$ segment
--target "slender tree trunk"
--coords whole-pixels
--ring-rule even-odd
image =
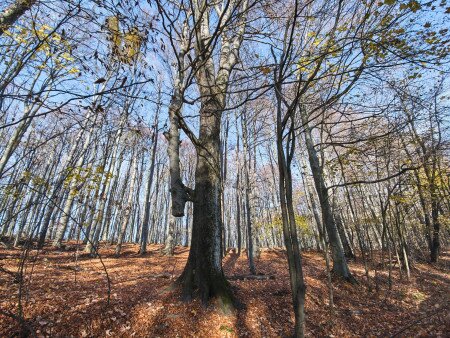
[[[251,164],[248,140],[247,119],[246,112],[245,109],[241,116],[242,122],[243,151],[244,153],[244,164],[245,186],[245,201],[246,213],[247,235],[247,255],[249,264],[250,274],[256,274],[254,262],[254,250],[252,222],[253,221],[252,212],[253,212],[251,204],[252,202],[251,194],[252,188],[250,182],[250,176],[249,172]]]
[[[152,138],[152,147],[150,168],[149,175],[147,183],[147,187],[145,200],[144,215],[140,241],[140,245],[139,254],[145,254],[147,245],[150,216],[151,196],[151,191],[153,180],[155,165],[156,153],[158,141],[158,124],[159,108],[158,108],[155,115],[154,126]]]
[[[229,125],[229,119],[227,115],[226,119],[225,128],[223,135],[223,139],[221,141],[221,149],[220,153],[221,165],[220,163],[221,169],[221,205],[224,206],[225,204],[225,187],[227,175],[227,148]],[[223,258],[226,254],[227,250],[227,243],[226,239],[227,235],[226,226],[228,223],[225,218],[225,209],[223,206],[221,209],[222,237],[222,252]]]
[[[176,218],[170,214],[169,218],[168,231],[167,238],[166,236],[165,246],[163,250],[164,254],[168,256],[173,256],[174,252],[175,240],[175,230]]]
[[[69,189],[57,230],[54,241],[53,242],[53,246],[57,248],[61,248],[63,239],[70,219],[70,215],[73,203],[76,195],[78,191],[78,186],[81,182],[77,182],[75,178],[70,178],[69,183]],[[89,146],[93,130],[93,126],[91,126],[87,133],[81,152],[80,156],[75,165],[75,170],[80,170],[85,162],[86,152]],[[87,119],[89,121],[90,114],[88,114]],[[79,134],[82,135],[82,130]]]
[[[237,243],[237,255],[240,256],[241,252],[241,241],[242,243],[241,234],[241,211],[240,188],[240,156],[239,158],[240,150],[240,146],[239,141],[240,139],[238,125],[236,122],[237,141],[236,150],[236,185],[235,189],[236,199],[236,215],[235,217],[236,221]]]
[[[282,216],[283,232],[287,255],[289,268],[290,280],[295,319],[295,337],[304,337],[305,314],[304,312],[306,288],[304,281],[302,265],[302,260],[298,241],[292,195],[292,176],[290,167],[293,154],[293,147],[295,143],[293,136],[293,129],[289,132],[291,136],[287,140],[286,150],[287,156],[285,154],[283,143],[284,129],[281,122],[281,100],[279,99],[277,119],[277,151],[278,157],[279,187],[280,203]],[[281,94],[281,90],[276,91]]]
[[[310,165],[313,175],[315,185],[321,206],[323,222],[327,231],[331,249],[333,262],[333,272],[337,275],[349,281],[353,282],[355,281],[348,267],[341,241],[333,216],[330,204],[328,190],[325,183],[321,166],[320,167],[318,156],[313,144],[311,131],[308,125],[308,120],[304,113],[302,113],[302,122],[305,128],[305,134],[306,146],[308,153]]]
[[[432,203],[432,216],[433,230],[433,234],[431,244],[431,253],[430,258],[431,256],[431,262],[435,263],[439,260],[438,259],[440,251],[440,233],[439,210],[439,202],[436,197],[434,197]]]
[[[345,254],[346,257],[350,259],[350,258],[354,258],[355,256],[348,240],[342,220],[342,218],[339,212],[334,212],[334,218],[339,235],[342,241],[343,246]]]
[[[241,252],[241,241],[242,243],[241,234],[241,208],[240,193],[239,174],[240,170],[238,166],[237,170],[236,183],[236,193],[235,191],[236,197],[236,222],[237,242],[237,255],[240,256]]]
[[[131,170],[130,179],[130,186],[128,194],[128,198],[126,203],[122,222],[121,226],[119,230],[118,239],[115,251],[115,255],[120,255],[122,245],[130,218],[131,211],[133,207],[133,199],[135,191],[134,192],[138,163],[136,158],[137,154],[132,153],[132,160],[130,164],[130,172]]]

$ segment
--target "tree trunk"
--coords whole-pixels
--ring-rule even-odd
[[[338,232],[342,242],[346,258],[354,258],[355,256],[348,240],[342,220],[340,213],[336,210],[334,213],[334,218]]]
[[[242,243],[241,234],[241,205],[240,196],[239,177],[239,173],[240,169],[238,168],[237,167],[236,186],[236,222],[237,242],[237,255],[240,256],[241,252],[241,241]]]
[[[245,109],[241,117],[242,121],[243,151],[244,155],[244,163],[245,185],[245,202],[246,212],[247,234],[247,255],[249,264],[250,274],[256,274],[254,262],[254,247],[252,229],[252,219],[253,221],[251,204],[252,200],[251,195],[252,188],[250,182],[250,178],[249,174],[250,166],[251,161],[250,161],[248,140],[247,119],[246,112]]]
[[[302,260],[298,239],[292,193],[292,182],[291,165],[295,142],[295,131],[291,127],[284,149],[284,127],[281,121],[281,89],[279,86],[276,91],[278,104],[277,115],[277,150],[279,181],[279,190],[283,232],[287,255],[289,268],[290,282],[295,319],[295,337],[304,338],[305,315],[304,311],[306,288],[303,275]],[[294,115],[289,118],[294,119]]]
[[[241,252],[241,241],[242,243],[241,234],[241,211],[240,188],[240,165],[239,156],[240,152],[239,141],[239,135],[238,124],[236,123],[237,140],[236,151],[236,185],[235,189],[236,199],[236,214],[235,218],[236,222],[237,242],[237,255],[240,256]]]
[[[0,15],[0,36],[11,26],[28,10],[36,3],[36,0],[17,0],[4,10]]]
[[[158,141],[158,124],[159,108],[158,108],[155,115],[154,125],[152,139],[152,144],[151,161],[149,175],[147,183],[146,197],[145,200],[144,215],[140,241],[140,245],[139,254],[145,254],[147,245],[149,224],[150,218],[151,195],[151,191],[153,180],[155,166],[156,152]]]
[[[197,147],[197,163],[195,175],[195,192],[193,202],[193,225],[191,245],[188,261],[182,274],[179,279],[183,290],[183,294],[186,299],[191,299],[194,289],[197,289],[204,304],[211,298],[217,297],[225,311],[231,309],[233,305],[233,298],[229,284],[224,276],[222,268],[221,237],[222,232],[220,194],[221,185],[220,174],[220,119],[223,108],[213,98],[202,104],[199,142],[201,146]]]
[[[440,230],[440,224],[438,216],[439,216],[439,202],[435,199],[437,198],[433,198],[432,205],[432,213],[433,231],[433,235],[431,243],[431,253],[430,258],[431,256],[431,262],[435,263],[438,259],[440,251],[440,238],[439,234]]]
[[[170,214],[169,219],[168,232],[165,243],[165,247],[163,250],[165,255],[169,256],[173,256],[174,252],[175,240],[175,226],[176,220],[174,216]]]
[[[70,220],[72,206],[74,201],[75,197],[79,190],[78,185],[79,184],[73,176],[69,181],[69,189],[57,230],[53,244],[54,247],[59,248],[62,246],[62,241],[67,228],[67,226]],[[89,146],[92,135],[93,129],[92,125],[87,132],[86,138],[83,145],[80,156],[75,165],[74,170],[80,170],[85,162],[86,152]],[[90,114],[89,112],[86,118],[89,122]],[[83,133],[84,129],[79,132],[80,137]]]
[[[320,167],[318,156],[313,144],[312,137],[307,118],[303,112],[302,117],[302,121],[305,128],[305,137],[309,160],[319,201],[321,206],[323,222],[327,231],[331,249],[333,262],[333,272],[338,276],[352,282],[355,281],[348,267],[341,241],[333,216],[329,199],[328,190],[325,183],[321,166]]]
[[[134,194],[135,180],[138,168],[137,169],[138,163],[136,159],[137,155],[133,153],[132,156],[132,161],[130,165],[130,172],[131,170],[130,179],[130,185],[127,202],[125,206],[124,214],[121,226],[119,230],[118,239],[115,252],[115,255],[120,255],[122,245],[128,225],[130,218],[131,211],[133,207],[132,203],[133,201]]]

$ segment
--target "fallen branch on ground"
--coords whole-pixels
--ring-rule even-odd
[[[236,275],[228,277],[229,280],[274,280],[276,276],[272,275]]]

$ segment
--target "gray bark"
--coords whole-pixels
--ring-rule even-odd
[[[301,117],[305,130],[305,138],[307,151],[317,193],[321,207],[323,222],[327,232],[332,254],[333,264],[333,270],[335,274],[345,279],[353,282],[354,279],[348,267],[343,247],[333,216],[329,198],[328,190],[326,186],[316,149],[314,147],[311,130],[308,123],[308,118],[305,111],[301,111]]]
[[[4,10],[0,15],[0,36],[4,34],[4,32],[8,29],[28,10],[38,1],[35,0],[17,0]]]

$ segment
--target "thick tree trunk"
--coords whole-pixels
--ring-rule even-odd
[[[211,298],[217,298],[226,312],[233,307],[233,299],[231,291],[222,269],[221,238],[222,231],[220,193],[221,188],[220,171],[220,119],[223,108],[211,99],[202,105],[199,141],[201,146],[197,147],[197,163],[195,177],[195,192],[193,202],[193,225],[191,247],[188,261],[182,274],[179,279],[182,286],[184,298],[190,299],[196,288],[204,304]]]
[[[189,63],[195,67],[194,71],[201,98],[199,137],[195,137],[180,117],[180,111],[183,93],[180,89],[184,84],[184,57],[188,53],[190,44],[188,31],[191,19],[186,23],[178,59],[178,67],[179,76],[175,83],[175,90],[169,110],[170,124],[169,147],[172,205],[172,213],[175,217],[184,215],[184,205],[188,200],[193,202],[193,224],[190,254],[184,272],[179,278],[185,297],[190,298],[195,288],[205,304],[209,298],[218,298],[224,309],[229,309],[233,306],[231,290],[222,270],[222,246],[221,193],[220,141],[221,118],[226,104],[227,89],[232,70],[239,60],[239,49],[242,42],[246,26],[245,22],[249,3],[245,0],[240,2],[233,2],[225,4],[223,15],[219,21],[210,19],[209,12],[214,8],[206,2],[192,6],[193,18],[197,22],[193,28],[195,39],[192,44],[195,51],[196,62]],[[179,171],[179,160],[177,152],[179,143],[179,130],[181,126],[196,147],[197,157],[194,192],[183,185]],[[230,22],[232,17],[236,18],[237,29],[233,31],[232,38],[225,34],[220,34],[219,58],[212,57],[213,45],[210,32],[224,28],[221,23]],[[212,22],[220,24],[213,29]],[[217,70],[214,61],[218,61]]]

